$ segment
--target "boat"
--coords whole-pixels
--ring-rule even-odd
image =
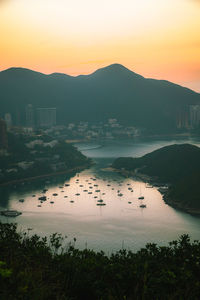
[[[23,213],[16,210],[4,210],[6,211],[1,211],[1,215],[8,217],[16,217],[22,214]]]
[[[153,188],[153,186],[151,184],[147,183],[146,184],[146,188]]]
[[[105,203],[98,203],[95,205],[100,206],[105,206],[107,204]]]
[[[146,205],[145,204],[141,204],[140,207],[142,208],[146,208]]]
[[[144,198],[144,196],[141,196],[141,184],[140,187],[140,196],[138,198],[139,200],[143,200]]]
[[[42,196],[37,199],[39,200],[46,201],[46,196]]]

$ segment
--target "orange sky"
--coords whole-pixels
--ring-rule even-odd
[[[0,0],[0,70],[15,66],[30,68],[44,73],[61,72],[72,75],[87,74],[101,67],[114,63],[120,63],[137,73],[147,77],[169,80],[191,88],[200,92],[200,1],[194,0],[91,0]]]

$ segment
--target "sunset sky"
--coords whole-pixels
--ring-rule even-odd
[[[134,71],[146,77],[169,80],[191,88],[200,92],[200,0],[0,0],[0,71],[12,67],[24,67],[45,73],[60,72],[71,75],[88,74],[101,67],[114,63],[119,63]]]

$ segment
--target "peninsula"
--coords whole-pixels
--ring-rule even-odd
[[[200,198],[199,194],[200,172],[200,148],[190,144],[175,144],[164,147],[138,158],[126,157],[122,157],[117,159],[113,162],[112,167],[127,175],[138,176],[152,183],[157,183],[160,185],[167,184],[168,188],[164,193],[164,201],[172,206],[183,210],[190,213],[200,215]]]

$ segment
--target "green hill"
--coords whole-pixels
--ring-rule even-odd
[[[199,191],[200,177],[200,148],[190,144],[183,144],[179,145],[175,145],[167,146],[152,152],[139,158],[119,158],[114,161],[112,166],[117,169],[124,169],[133,173],[141,173],[151,177],[156,181],[163,183],[169,183],[170,187],[164,198],[169,204],[194,212],[200,209],[200,195]]]
[[[176,129],[176,120],[178,112],[188,105],[193,104],[200,104],[200,95],[189,89],[167,81],[150,79],[145,78],[129,70],[123,66],[118,64],[113,64],[88,75],[74,77],[63,74],[56,73],[48,75],[21,68],[13,68],[0,72],[0,111],[3,117],[6,112],[11,112],[13,116],[20,115],[21,123],[25,122],[25,108],[27,104],[31,103],[34,108],[43,107],[57,107],[57,119],[59,124],[65,124],[70,122],[83,121],[95,122],[104,121],[110,118],[117,118],[121,124],[134,126],[142,128],[147,128],[151,131],[158,132],[174,132]]]

